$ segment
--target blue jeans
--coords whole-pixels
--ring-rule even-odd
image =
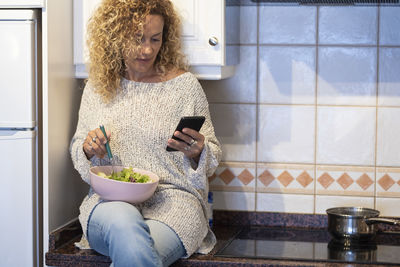
[[[138,267],[163,266],[168,266],[185,255],[185,250],[179,238],[171,228],[163,223],[155,220],[145,220],[137,208],[130,204],[123,202],[112,201],[114,202],[103,202],[97,205],[92,212],[88,224],[87,237],[91,248],[102,254],[110,257],[112,261],[111,266],[119,267],[132,266]]]

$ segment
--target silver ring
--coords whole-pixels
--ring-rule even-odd
[[[92,147],[92,143],[94,142],[90,141],[88,144],[90,144],[88,145]]]
[[[185,152],[186,151],[189,151],[190,150],[190,146],[188,146],[184,147]]]
[[[197,143],[197,141],[193,139],[192,139],[189,145],[192,146],[196,143]]]
[[[97,136],[96,136],[92,138],[92,142],[96,143]]]

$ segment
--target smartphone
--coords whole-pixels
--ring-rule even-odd
[[[186,117],[182,117],[177,126],[174,132],[177,131],[182,131],[183,128],[189,128],[197,131],[201,131],[200,130],[205,120],[205,117],[203,116],[184,116]],[[169,151],[177,151],[177,150],[168,146],[167,146],[166,150]],[[177,140],[182,141],[182,140],[176,137],[172,134],[172,137],[170,138]]]

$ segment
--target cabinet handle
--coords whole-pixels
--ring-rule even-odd
[[[218,43],[218,39],[215,37],[210,37],[209,40],[209,44],[212,46],[216,46]]]

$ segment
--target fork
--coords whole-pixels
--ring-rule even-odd
[[[107,141],[107,143],[105,145],[108,157],[110,160],[112,166],[113,174],[114,172],[114,166],[115,164],[113,156],[110,148],[109,141],[107,137],[106,132],[104,126],[105,125],[100,125],[99,127],[100,129],[103,133]]]

